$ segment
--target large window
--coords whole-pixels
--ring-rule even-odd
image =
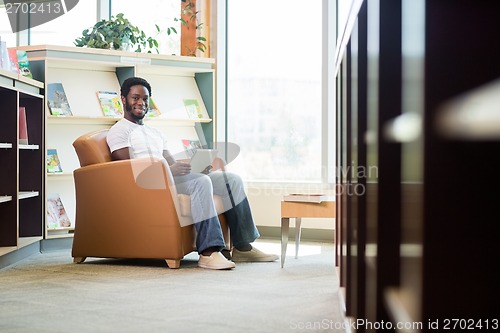
[[[227,9],[228,22],[227,27],[227,113],[228,141],[238,144],[241,148],[240,155],[231,165],[231,170],[240,174],[246,181],[283,182],[320,182],[322,178],[322,25],[322,0],[228,0]]]
[[[29,45],[35,45],[46,44],[53,45],[74,46],[74,40],[82,35],[82,31],[94,25],[97,20],[97,0],[80,0],[76,6],[65,14],[53,20],[31,29],[30,34]]]
[[[181,26],[180,21],[175,22],[174,18],[180,18],[181,10],[181,0],[141,0],[139,6],[137,1],[133,0],[121,0],[119,1],[113,1],[111,7],[112,15],[116,16],[116,14],[123,13],[125,17],[133,24],[137,26],[144,31],[146,35],[154,38],[158,41],[160,54],[180,54],[180,32]],[[167,27],[173,27],[177,30],[177,34],[172,33],[167,35]],[[158,34],[155,24],[160,27],[161,32]]]
[[[82,35],[82,31],[93,26],[98,20],[98,7],[101,7],[101,16],[107,19],[109,6],[111,6],[111,16],[120,13],[124,13],[125,17],[130,20],[132,24],[138,26],[148,36],[155,38],[159,43],[159,52],[165,54],[180,54],[180,22],[174,22],[174,18],[180,17],[181,0],[142,0],[138,6],[137,1],[128,0],[112,1],[107,5],[107,0],[80,0],[76,7],[58,18],[30,29],[29,45],[48,44],[70,46],[74,46],[74,40]],[[7,20],[2,19],[0,25],[2,40],[6,39],[5,35],[13,41],[9,46],[15,46],[15,35],[10,32],[10,27]],[[167,36],[166,29],[174,26],[179,33]],[[156,30],[155,23],[162,29],[160,33]],[[11,35],[5,33],[9,31]]]
[[[7,15],[5,7],[0,7],[0,39],[5,42],[7,47],[15,47],[16,45],[16,34],[12,32],[10,22]]]

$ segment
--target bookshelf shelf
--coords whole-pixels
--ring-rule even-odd
[[[64,172],[62,173],[47,173],[47,176],[51,179],[60,179],[70,177],[74,176],[73,175],[72,173]]]
[[[78,125],[87,124],[91,125],[96,124],[107,124],[112,125],[122,118],[102,117],[96,117],[74,116],[68,116],[64,117],[60,116],[48,116],[47,119],[49,124],[70,125]]]
[[[127,77],[138,76],[147,79],[152,87],[154,101],[160,112],[158,117],[144,119],[148,124],[164,132],[174,154],[184,152],[183,139],[197,140],[210,144],[215,141],[216,125],[212,119],[214,114],[215,82],[214,59],[164,55],[145,54],[112,50],[88,49],[48,45],[18,47],[26,52],[34,78],[47,86],[51,83],[61,83],[73,116],[56,116],[51,114],[47,104],[50,100],[46,88],[44,111],[44,142],[41,149],[46,158],[48,149],[56,149],[64,173],[53,174],[45,172],[44,182],[45,190],[41,195],[46,206],[48,194],[59,194],[72,226],[76,224],[76,206],[73,171],[81,166],[72,144],[79,136],[96,130],[109,128],[123,117],[104,117],[97,95],[97,91],[120,92],[120,85]],[[44,235],[45,239],[67,237],[72,237],[74,230],[48,229],[45,222]],[[190,119],[185,100],[197,100],[201,119]]]
[[[24,145],[26,144],[21,144],[23,145],[19,145],[19,149],[28,150],[38,150],[40,146],[38,145],[30,144]]]
[[[16,251],[19,248],[16,246],[8,246],[4,247],[0,247],[0,256]]]
[[[0,196],[0,203],[2,203],[12,201],[12,196],[11,196],[4,195]]]
[[[19,192],[19,199],[26,199],[39,196],[39,192],[37,191],[22,191],[24,192]]]
[[[18,241],[18,245],[19,247],[23,247],[37,242],[43,239],[43,237],[39,236],[41,237],[20,237]]]
[[[44,86],[43,82],[23,77],[17,74],[0,70],[0,98],[2,102],[2,121],[0,125],[0,172],[2,176],[0,180],[0,256],[16,251],[21,248],[43,239],[43,225],[44,219],[43,198],[40,194],[43,190],[44,176],[43,163],[43,131],[44,121],[43,90]],[[20,110],[23,106],[26,123],[28,144],[19,144]],[[28,190],[18,192],[19,188]]]
[[[201,119],[203,118],[198,119],[194,119],[166,118],[162,118],[159,117],[155,118],[151,118],[145,119],[145,122],[154,123],[154,122],[165,123],[171,123],[176,124],[187,125],[197,123],[208,123],[212,122],[212,119]]]
[[[0,143],[0,148],[6,149],[10,149],[12,148],[12,144],[10,143]]]
[[[74,231],[74,229],[48,229],[47,232],[49,235],[45,237],[52,239],[59,238],[64,238],[73,237]]]

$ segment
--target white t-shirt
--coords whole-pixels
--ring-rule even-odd
[[[164,136],[158,129],[145,125],[140,125],[123,118],[111,127],[107,135],[107,142],[111,152],[120,149],[128,147],[129,149],[130,158],[141,158],[146,157],[163,158],[163,151],[167,149],[167,142]]]

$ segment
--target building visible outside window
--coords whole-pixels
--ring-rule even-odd
[[[180,21],[174,22],[174,18],[180,18],[181,10],[181,0],[141,0],[139,6],[137,1],[127,0],[121,0],[119,1],[113,1],[111,7],[113,17],[120,13],[124,13],[124,17],[128,19],[133,25],[137,26],[145,32],[146,36],[155,38],[159,44],[159,50],[161,54],[171,54],[180,55],[180,32],[181,26]],[[167,27],[173,27],[177,30],[177,34],[173,33],[167,35]],[[159,35],[156,29],[155,24],[159,26],[162,31]]]
[[[30,36],[29,45],[37,45],[46,44],[51,45],[74,46],[74,40],[82,35],[82,31],[94,25],[97,21],[97,2],[94,0],[80,0],[76,6],[65,14],[53,20],[30,29]]]
[[[227,124],[228,130],[228,141],[238,144],[241,149],[240,154],[230,166],[231,170],[241,175],[246,181],[265,182],[322,182],[322,133],[321,129],[322,105],[321,85],[322,73],[322,29],[321,0],[228,0],[227,84],[228,114]]]

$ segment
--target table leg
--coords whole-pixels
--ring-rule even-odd
[[[285,260],[287,247],[288,240],[289,224],[289,218],[282,218],[281,221],[281,269],[282,267],[283,269]]]
[[[295,219],[295,259],[297,259],[298,258],[299,246],[301,235],[301,219],[302,218],[298,217],[296,218]]]

